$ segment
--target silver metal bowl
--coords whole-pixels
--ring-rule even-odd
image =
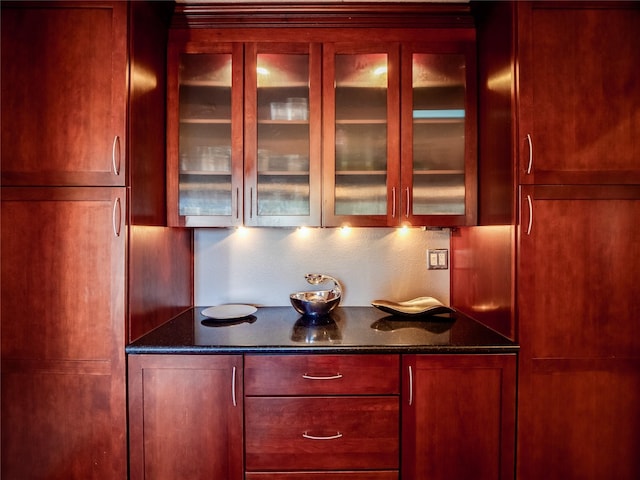
[[[303,292],[298,292],[290,294],[290,301],[295,310],[302,315],[310,317],[319,317],[327,315],[338,306],[341,299],[340,293],[334,289],[330,290],[315,291]]]

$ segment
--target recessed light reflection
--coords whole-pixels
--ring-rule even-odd
[[[242,237],[246,237],[248,235],[249,229],[243,226],[238,226],[236,229],[236,234]]]
[[[270,72],[267,68],[263,67],[257,67],[257,69],[256,70],[259,75],[269,75],[270,73]]]
[[[378,76],[383,75],[387,73],[387,66],[385,65],[386,66],[381,66],[374,69],[374,75]]]
[[[351,231],[351,227],[346,225],[340,228],[340,232],[341,236],[346,237],[350,235]]]

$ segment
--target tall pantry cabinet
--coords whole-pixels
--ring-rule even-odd
[[[480,83],[489,87],[480,96],[480,123],[487,118],[481,138],[503,138],[503,142],[487,140],[480,143],[480,168],[490,168],[494,176],[480,176],[480,227],[461,230],[452,237],[452,303],[468,312],[483,305],[500,309],[511,319],[503,324],[507,333],[515,335],[520,343],[518,400],[517,477],[524,480],[541,478],[628,479],[640,477],[640,415],[640,378],[639,297],[640,258],[637,239],[640,234],[640,141],[640,89],[635,34],[640,21],[640,9],[636,2],[517,2],[510,4],[498,2],[480,6],[479,49],[494,45],[511,45],[512,49],[503,49],[482,68]],[[506,279],[510,285],[492,290],[474,280],[480,271],[493,271],[494,277]],[[502,248],[484,249],[493,237]],[[507,20],[496,25],[497,16]]]
[[[191,233],[166,228],[164,173],[164,86],[167,16],[160,6],[145,2],[2,2],[2,224],[1,236],[2,477],[8,479],[39,478],[110,479],[127,477],[125,344],[191,304]]]

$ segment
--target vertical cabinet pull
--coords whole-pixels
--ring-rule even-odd
[[[526,234],[529,235],[531,234],[533,217],[533,214],[532,199],[530,195],[527,195],[528,210],[529,212],[528,223],[527,227]]]
[[[116,237],[120,237],[121,228],[121,224],[122,216],[120,199],[121,198],[117,197],[114,202],[112,214],[112,225],[114,234]]]
[[[392,187],[392,218],[395,218],[396,214],[396,187]]]
[[[533,146],[532,139],[530,134],[527,134],[527,139],[529,155],[527,169],[526,168],[526,173],[527,175],[531,174],[532,167],[533,161]]]
[[[236,190],[236,194],[235,198],[236,202],[236,219],[239,219],[239,206],[240,202],[239,193],[239,187],[237,187]]]
[[[406,187],[406,212],[405,214],[406,218],[409,218],[410,210],[410,194],[409,187]]]
[[[232,380],[231,385],[232,403],[235,408],[237,406],[236,389],[236,374],[237,370],[235,365],[232,369]]]
[[[113,171],[116,176],[120,174],[121,159],[120,150],[120,144],[119,137],[117,134],[114,138],[112,146],[112,163]]]
[[[412,406],[413,402],[413,375],[412,366],[410,365],[408,366],[409,392],[409,397],[408,402],[409,406]]]
[[[339,379],[343,377],[343,375],[339,373],[334,374],[336,375],[321,376],[311,375],[307,373],[302,374],[302,378],[312,380],[330,380]]]
[[[250,190],[250,207],[249,218],[252,219],[253,217],[253,187],[251,187]]]

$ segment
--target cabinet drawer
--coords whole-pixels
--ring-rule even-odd
[[[245,395],[322,395],[399,394],[399,355],[250,355],[245,357]]]
[[[369,471],[365,472],[351,471],[338,471],[332,472],[319,471],[315,472],[248,472],[245,476],[245,480],[399,480],[399,475],[398,471]]]
[[[399,464],[399,398],[374,396],[366,397],[346,397],[249,397],[245,399],[245,437],[246,469],[252,471],[316,470],[398,469]]]

